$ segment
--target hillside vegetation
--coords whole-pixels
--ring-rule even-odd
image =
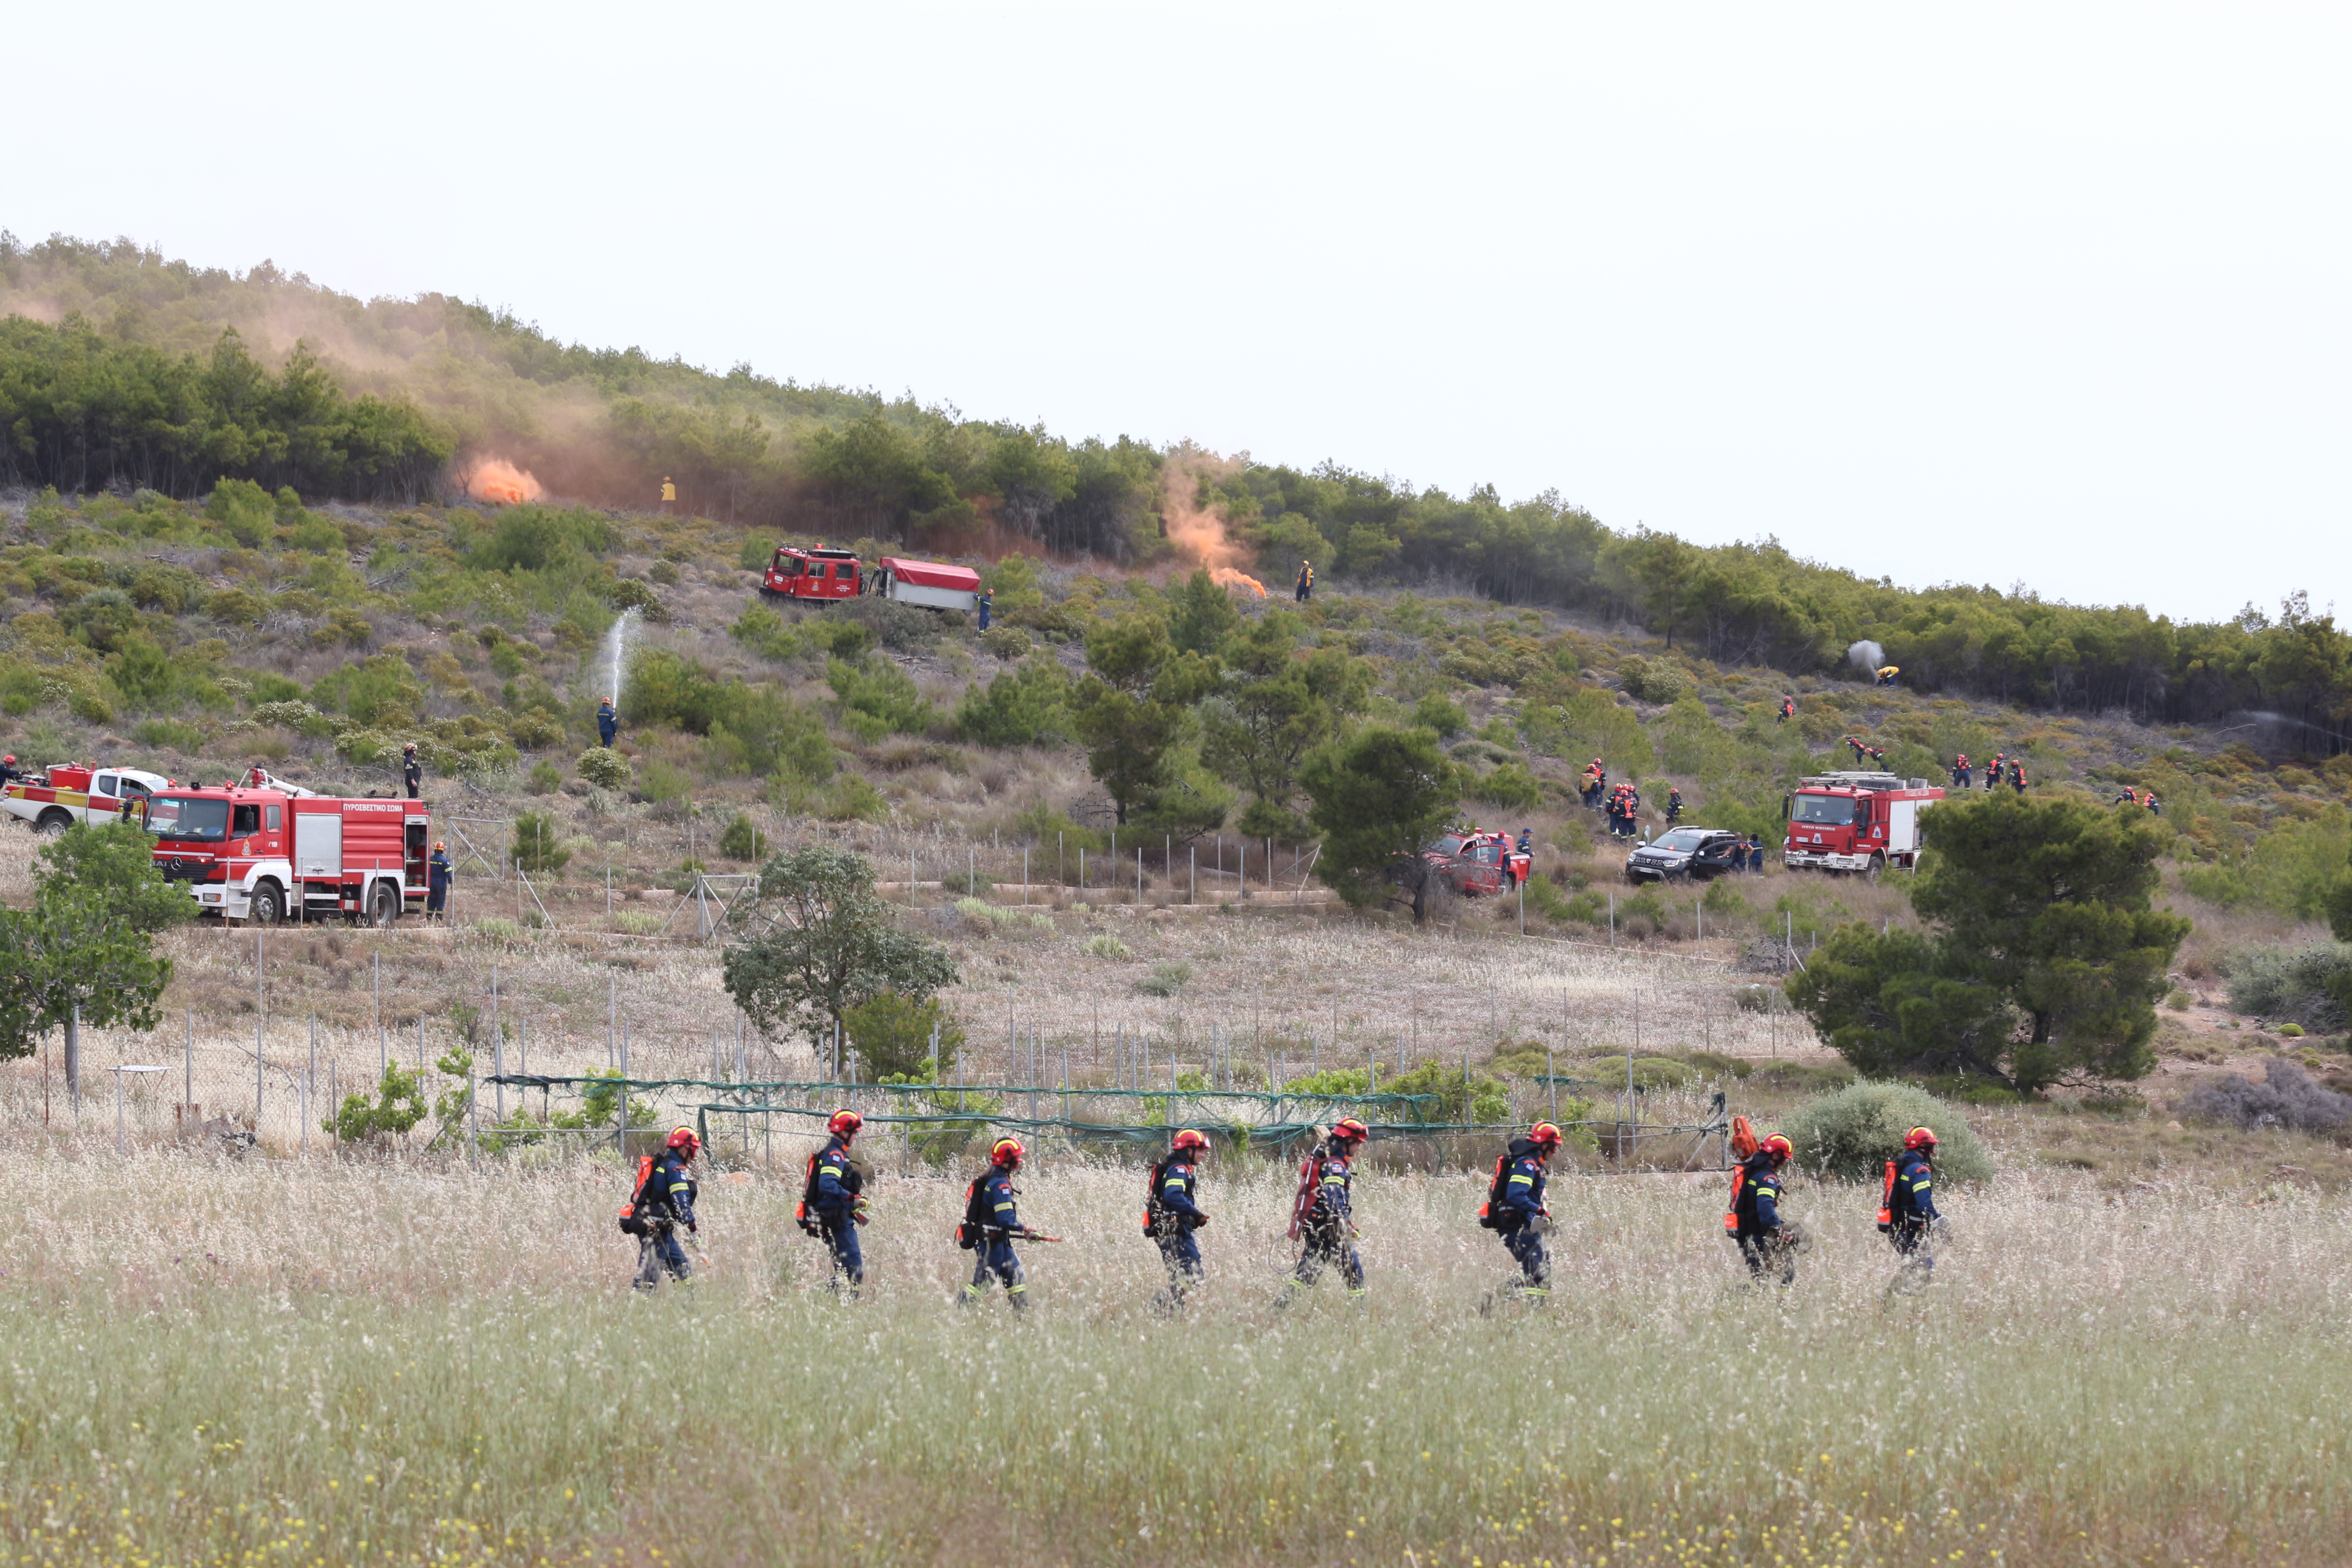
[[[2024,585],[1906,589],[1793,556],[1771,540],[1704,548],[1648,530],[1617,531],[1553,493],[1510,503],[1485,488],[1460,498],[1327,465],[1311,471],[1118,438],[1075,438],[901,398],[772,380],[741,364],[720,375],[643,353],[560,344],[515,317],[434,294],[362,302],[265,263],[241,274],[192,266],[134,245],[54,239],[29,247],[0,237],[0,485],[200,498],[224,476],[320,499],[406,502],[460,494],[478,460],[510,460],[553,493],[623,507],[648,506],[672,479],[681,509],[772,530],[903,542],[929,552],[1031,551],[1134,566],[1202,553],[1284,580],[1307,556],[1329,583],[1363,590],[1404,584],[1638,624],[1674,648],[1721,663],[1839,677],[1852,642],[1878,642],[1914,689],[2176,722],[2259,712],[2289,749],[2333,756],[2352,725],[2352,643],[2300,593],[2221,624],[2181,624],[2137,607],[2047,603]]]

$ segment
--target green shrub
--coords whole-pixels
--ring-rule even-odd
[[[945,873],[940,880],[943,892],[965,895],[978,896],[987,893],[996,884],[989,874],[968,869]]]
[[[1462,1067],[1428,1062],[1380,1085],[1382,1093],[1436,1097],[1434,1105],[1425,1101],[1414,1107],[1412,1121],[1489,1124],[1502,1121],[1509,1115],[1509,1103],[1504,1084],[1498,1079],[1465,1071]]]
[[[992,931],[1000,909],[976,897],[966,896],[957,900],[953,906],[959,916],[982,932]]]
[[[2230,1005],[2235,1011],[2268,1019],[2284,1020],[2326,1031],[2340,1029],[2347,1023],[2346,1001],[2352,998],[2352,944],[2327,942],[2289,951],[2268,947],[2255,948],[2233,954],[2224,962]]]
[[[425,1119],[428,1110],[420,1074],[388,1063],[378,1089],[376,1100],[373,1103],[363,1092],[347,1095],[336,1111],[320,1124],[341,1142],[356,1142],[404,1134]]]
[[[692,779],[685,771],[658,758],[648,760],[640,775],[637,791],[645,800],[656,804],[666,804],[687,799],[692,786]]]
[[[575,770],[580,777],[592,784],[606,788],[624,788],[630,781],[632,771],[628,759],[614,751],[600,746],[591,748],[582,753],[575,763]]]
[[[1632,1077],[1634,1089],[1641,1092],[1687,1088],[1698,1081],[1698,1071],[1686,1063],[1664,1057],[1633,1057]],[[1578,1079],[1604,1085],[1622,1085],[1627,1077],[1627,1056],[1617,1055],[1584,1060],[1577,1065]]]
[[[194,725],[179,721],[164,719],[150,719],[141,722],[133,729],[133,737],[143,746],[166,747],[184,752],[194,752],[202,743],[202,734]]]
[[[1163,962],[1154,965],[1150,974],[1139,983],[1139,989],[1147,994],[1165,998],[1177,996],[1192,975],[1190,964],[1174,962]]]
[[[1413,721],[1417,726],[1430,730],[1444,740],[1463,731],[1467,726],[1467,715],[1458,704],[1441,695],[1430,695],[1421,699],[1413,710]]]
[[[1696,685],[1688,670],[1670,656],[1648,659],[1631,656],[1619,663],[1617,674],[1626,692],[1648,703],[1669,706],[1691,692]]]
[[[935,997],[917,1002],[886,990],[845,1012],[844,1021],[848,1037],[872,1076],[898,1075],[903,1081],[931,1080],[931,1037],[936,1028],[941,1070],[950,1068],[966,1039],[963,1030]]]
[[[935,715],[929,702],[921,697],[911,678],[899,667],[887,659],[870,658],[855,664],[837,658],[828,662],[827,679],[841,702],[844,723],[869,744],[890,732],[920,733],[929,726]]]
[[[993,626],[979,635],[979,639],[983,649],[994,657],[1008,661],[1017,660],[1028,654],[1034,646],[1030,634],[1022,628],[1007,626]]]
[[[1469,792],[1476,800],[1508,810],[1532,810],[1542,803],[1543,794],[1540,783],[1523,763],[1510,762],[1491,771],[1473,783]]]
[[[1132,958],[1131,949],[1118,938],[1109,933],[1101,933],[1090,939],[1084,948],[1089,955],[1105,960],[1122,961]]]
[[[748,814],[738,812],[720,836],[719,852],[722,857],[734,861],[754,861],[765,859],[768,850],[767,837],[756,827]]]
[[[1937,1172],[1948,1183],[1990,1181],[1994,1170],[1984,1149],[1956,1107],[1914,1085],[1880,1081],[1864,1081],[1801,1103],[1779,1127],[1796,1147],[1796,1163],[1811,1172],[1845,1180],[1874,1183],[1881,1179],[1885,1162],[1899,1152],[1906,1131],[1918,1125],[1932,1128],[1941,1141],[1936,1158]]]
[[[560,828],[551,812],[522,813],[515,816],[510,854],[513,866],[529,873],[557,873],[568,863],[572,853],[561,844]]]
[[[530,794],[542,795],[553,793],[561,787],[563,781],[562,772],[553,763],[543,760],[534,766],[527,780],[526,787]]]

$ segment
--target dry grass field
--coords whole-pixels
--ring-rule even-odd
[[[10,1445],[0,1483],[0,1537],[22,1563],[494,1562],[1527,1564],[2340,1563],[2352,1488],[2341,1395],[2352,1362],[2336,1321],[2352,1282],[2352,1225],[2338,1204],[2293,1190],[2224,1203],[2193,1181],[2109,1193],[2094,1175],[2016,1165],[1986,1190],[1948,1195],[1958,1229],[1928,1290],[1901,1295],[1864,1191],[1800,1186],[1790,1206],[1821,1234],[1791,1290],[1747,1286],[1719,1230],[1719,1177],[1570,1176],[1555,1185],[1559,1293],[1548,1309],[1480,1311],[1505,1260],[1472,1222],[1476,1177],[1376,1174],[1360,1187],[1369,1300],[1352,1309],[1330,1283],[1287,1313],[1275,1309],[1287,1177],[1261,1166],[1211,1170],[1210,1283],[1174,1321],[1148,1310],[1158,1264],[1136,1229],[1138,1171],[1056,1159],[1024,1184],[1026,1217],[1070,1240],[1028,1248],[1034,1311],[949,1305],[969,1259],[949,1241],[960,1181],[882,1178],[862,1303],[827,1297],[820,1252],[789,1224],[793,1184],[749,1172],[706,1186],[703,1271],[693,1285],[632,1296],[633,1246],[612,1225],[624,1181],[614,1159],[526,1156],[478,1175],[449,1161],[244,1159],[38,1139],[9,1135],[28,1196],[0,1222]]]

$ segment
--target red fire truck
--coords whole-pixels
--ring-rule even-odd
[[[1784,864],[1789,868],[1874,874],[1889,866],[1914,867],[1924,842],[1920,818],[1927,808],[1946,796],[1943,788],[1883,773],[1838,772],[1803,779],[1795,794],[1784,799],[1784,816],[1790,824],[1784,842]]]
[[[247,782],[227,787],[164,789],[149,797],[146,822],[157,839],[152,854],[168,880],[188,882],[203,914],[269,925],[286,919],[339,918],[389,927],[410,907],[421,908],[426,893],[429,811],[421,800],[326,797],[284,784],[257,770]]]
[[[854,551],[812,548],[779,547],[764,574],[760,591],[767,598],[824,602],[856,597],[863,589],[859,558]]]

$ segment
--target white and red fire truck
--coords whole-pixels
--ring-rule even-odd
[[[141,770],[122,768],[92,768],[71,764],[51,764],[39,775],[10,782],[0,795],[0,808],[30,825],[37,834],[57,834],[76,824],[120,817],[124,801],[138,802],[172,784],[167,777]]]
[[[977,573],[966,567],[894,557],[882,557],[876,570],[866,573],[855,552],[831,549],[781,547],[775,552],[762,578],[760,593],[767,598],[820,603],[853,598],[866,594],[929,608],[971,610],[975,607],[981,585]]]
[[[777,548],[764,574],[760,590],[765,598],[825,602],[856,597],[863,591],[860,561],[854,550]]]
[[[1921,818],[1927,808],[1945,797],[1945,790],[1922,779],[1906,779],[1883,773],[1837,772],[1803,779],[1795,794],[1784,799],[1784,814],[1789,825],[1784,843],[1784,864],[1789,868],[1874,874],[1888,867],[1914,867],[1924,842]]]
[[[268,925],[285,920],[339,918],[389,927],[409,908],[422,909],[427,887],[429,815],[425,802],[393,798],[348,798],[314,795],[256,771],[243,783],[225,787],[162,789],[148,799],[147,826],[156,839],[152,854],[167,880],[187,882],[204,914]]]

